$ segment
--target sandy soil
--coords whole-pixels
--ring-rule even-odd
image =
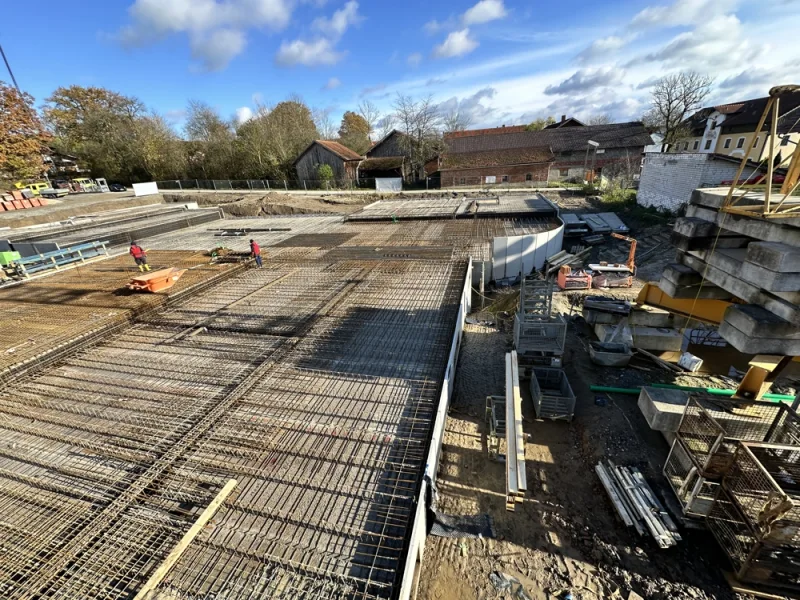
[[[226,215],[236,217],[251,217],[273,215],[308,214],[348,214],[361,209],[368,201],[362,196],[354,198],[340,197],[306,196],[308,195],[297,196],[290,194],[271,192],[266,194],[247,192],[184,192],[180,193],[164,193],[166,201],[197,202],[199,206],[221,206]]]
[[[603,369],[592,364],[583,345],[591,334],[580,318],[569,326],[565,369],[578,400],[573,423],[536,421],[526,382],[522,381],[529,493],[514,513],[505,511],[505,474],[503,464],[489,461],[486,450],[485,396],[504,392],[504,353],[511,348],[510,334],[489,327],[469,324],[464,334],[456,391],[448,420],[438,481],[441,511],[456,514],[490,513],[495,521],[497,540],[428,538],[420,581],[420,598],[430,600],[512,597],[498,593],[489,581],[490,572],[498,570],[518,578],[534,600],[562,597],[569,590],[575,599],[626,598],[632,590],[647,599],[733,598],[719,571],[725,560],[709,533],[685,531],[685,540],[670,550],[660,550],[652,540],[638,537],[619,522],[592,468],[601,457],[639,466],[664,499],[668,492],[659,473],[669,447],[659,433],[650,430],[636,407],[636,396],[617,396],[605,407],[596,406],[589,384],[636,385],[652,373],[630,369]]]

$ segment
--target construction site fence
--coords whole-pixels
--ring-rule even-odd
[[[244,180],[210,179],[167,180],[156,182],[160,192],[193,190],[214,191],[338,191],[377,190],[375,178],[325,180],[311,179],[248,179]],[[562,186],[561,182],[532,181],[487,183],[483,177],[455,178],[433,176],[411,182],[403,181],[400,191],[472,188],[501,191],[536,189]]]
[[[216,191],[345,191],[360,190],[376,190],[376,178],[371,178],[322,180],[316,179],[248,179],[244,180],[210,179],[169,180],[156,182],[159,191],[174,191],[193,190]],[[430,177],[423,180],[412,182],[402,182],[401,190],[415,190],[436,189],[440,188],[440,181],[438,177]]]

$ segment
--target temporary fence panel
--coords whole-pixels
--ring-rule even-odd
[[[375,178],[375,187],[376,191],[387,192],[398,192],[402,191],[403,182],[402,178]]]
[[[149,182],[145,183],[139,183],[133,184],[134,195],[138,197],[139,196],[151,195],[159,193],[158,186],[156,182]]]

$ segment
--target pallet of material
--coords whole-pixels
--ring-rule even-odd
[[[611,226],[597,214],[584,214],[583,219],[594,234],[609,233],[612,231]]]
[[[611,231],[622,234],[626,234],[630,232],[630,228],[613,212],[606,212],[604,213],[598,213],[597,217],[603,221],[610,227]]]

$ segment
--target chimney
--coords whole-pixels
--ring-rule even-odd
[[[562,115],[561,117],[561,121],[562,123],[566,121],[566,115]]]

